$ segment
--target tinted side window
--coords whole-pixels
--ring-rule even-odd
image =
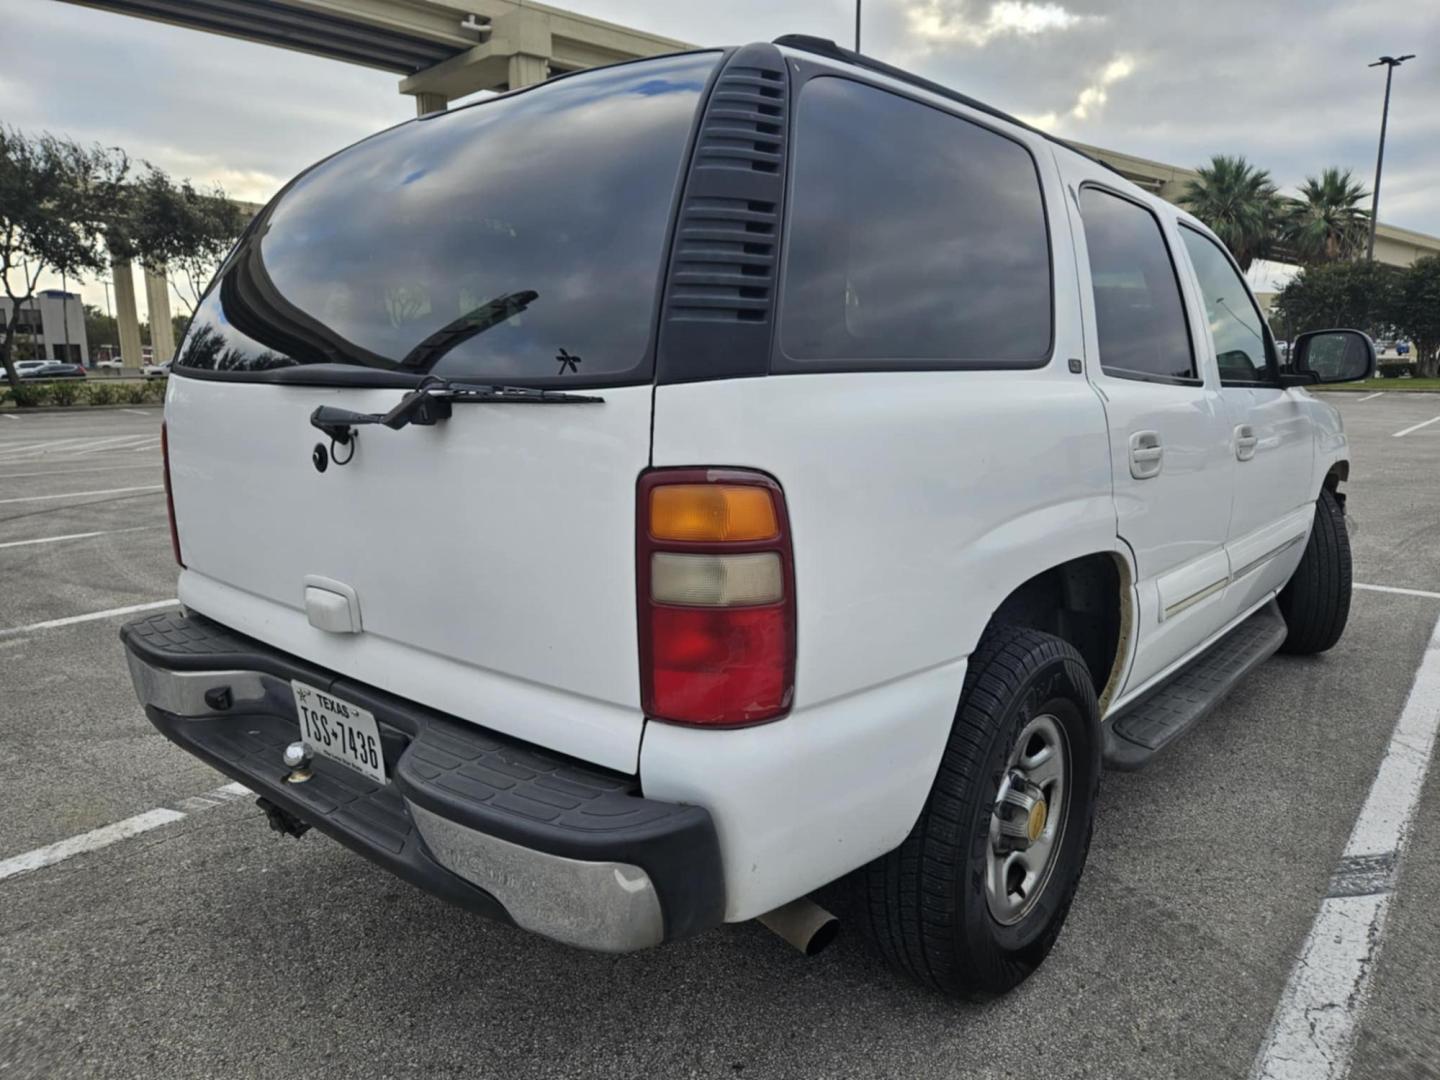
[[[1135,203],[1095,187],[1084,187],[1079,197],[1093,285],[1101,368],[1108,374],[1121,377],[1193,380],[1198,375],[1177,277],[1158,221],[1150,211]]]
[[[1181,233],[1200,285],[1210,332],[1213,337],[1222,384],[1271,382],[1271,355],[1262,319],[1245,284],[1226,255],[1212,240],[1189,228],[1182,228]]]
[[[1043,363],[1050,351],[1052,307],[1050,254],[1045,210],[1034,160],[1020,143],[938,109],[847,79],[820,76],[807,82],[800,94],[781,327],[782,350],[792,360],[839,368],[992,363],[1016,365]]]

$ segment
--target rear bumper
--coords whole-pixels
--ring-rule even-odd
[[[631,951],[693,934],[721,922],[726,901],[719,847],[709,814],[700,807],[642,798],[637,779],[590,766],[445,716],[306,663],[195,615],[164,614],[132,622],[121,630],[136,691],[150,719],[168,738],[279,807],[402,877],[445,899],[571,945],[607,952]],[[281,757],[284,747],[300,737],[289,680],[298,679],[372,711],[379,725],[389,785],[380,785],[324,758],[313,761],[311,780],[293,785]]]

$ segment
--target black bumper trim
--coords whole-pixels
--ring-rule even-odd
[[[604,770],[455,719],[317,667],[194,614],[168,613],[134,621],[120,630],[129,653],[152,667],[179,672],[238,671],[301,680],[372,711],[380,726],[390,788],[380,787],[340,766],[316,759],[316,779],[301,785],[286,784],[281,749],[299,736],[294,714],[271,705],[260,714],[241,701],[230,711],[189,718],[147,707],[147,715],[168,738],[291,813],[421,887],[490,915],[498,901],[434,862],[404,806],[405,799],[465,827],[544,854],[582,861],[628,863],[646,871],[660,901],[666,941],[689,936],[723,921],[724,885],[718,838],[704,808],[644,799],[637,778]]]

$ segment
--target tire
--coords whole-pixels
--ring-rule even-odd
[[[1343,508],[1333,492],[1326,488],[1317,501],[1314,525],[1301,562],[1277,599],[1288,630],[1281,652],[1297,655],[1311,655],[1326,651],[1337,643],[1347,624],[1352,592],[1352,559]]]
[[[1087,667],[1074,647],[1054,636],[1030,629],[1002,626],[989,629],[971,658],[955,719],[931,792],[916,824],[902,845],[852,874],[851,913],[859,928],[892,967],[945,994],[970,997],[1002,994],[1019,984],[1040,965],[1057,939],[1078,886],[1090,843],[1101,762],[1099,709]],[[1027,735],[1024,748],[1017,743],[1036,723],[1044,726],[1045,738],[1063,742],[1064,791],[1044,787],[1048,799],[1060,798],[1061,810],[1046,813],[1040,840],[1054,827],[1043,872],[1018,911],[1003,906],[1020,903],[1007,891],[988,884],[997,850],[997,800],[1013,759],[1036,745],[1037,735]],[[1021,859],[1021,864],[1040,850],[1038,841]],[[1001,919],[991,904],[1000,905],[1011,918]]]

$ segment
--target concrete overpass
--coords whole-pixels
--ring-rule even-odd
[[[483,90],[502,91],[539,83],[554,74],[694,47],[688,44],[544,5],[514,0],[65,0],[71,3],[295,50],[399,74],[399,92],[415,97],[418,114],[444,110],[451,100]],[[1099,147],[1079,145],[1132,181],[1177,203],[1195,171]],[[1405,267],[1424,254],[1440,254],[1440,239],[1382,223],[1377,226],[1375,259]],[[130,263],[117,261],[113,267],[122,356],[139,357],[140,341]],[[163,274],[145,274],[153,344],[157,357],[173,353],[167,284]]]
[[[1199,178],[1192,168],[1166,164],[1133,155],[1075,142],[1076,148],[1099,159],[1139,186],[1177,204],[1181,202],[1188,183]],[[1408,266],[1422,256],[1440,254],[1440,238],[1380,222],[1376,227],[1375,258],[1377,262],[1403,267]]]

